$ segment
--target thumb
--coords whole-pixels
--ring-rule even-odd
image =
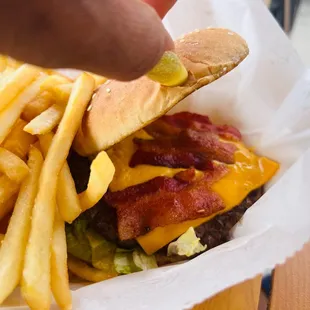
[[[64,1],[60,0],[43,1],[39,0],[28,0],[22,9],[20,0],[4,1],[4,5],[0,5],[0,29],[7,29],[0,33],[0,52],[5,53],[20,60],[45,67],[60,68],[75,68],[89,71],[112,78],[123,80],[134,79],[146,73],[158,62],[165,50],[173,48],[173,43],[155,10],[140,0],[68,0]]]

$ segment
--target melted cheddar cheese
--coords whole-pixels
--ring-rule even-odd
[[[178,224],[173,224],[163,227],[159,227],[148,233],[137,238],[138,241],[147,254],[152,254],[181,235],[191,227],[196,227],[209,220],[219,214],[227,212],[242,202],[251,191],[260,187],[270,180],[279,168],[279,164],[265,157],[260,157],[256,155],[241,143],[224,141],[228,143],[234,143],[238,149],[235,153],[235,164],[229,165],[229,172],[222,178],[212,185],[212,189],[221,196],[225,204],[225,209],[211,216],[194,220],[188,221]],[[153,139],[146,132],[142,130],[121,142],[108,151],[110,157],[116,168],[115,176],[110,186],[110,191],[118,191],[137,184],[143,183],[157,176],[164,176],[173,177],[175,174],[185,169],[176,169],[164,167],[158,167],[147,165],[140,165],[134,168],[129,167],[130,160],[136,149],[132,140],[136,137],[146,139]]]
[[[163,167],[146,165],[140,165],[133,168],[129,167],[129,163],[133,154],[136,152],[136,148],[133,142],[133,138],[148,139],[153,139],[144,130],[140,130],[140,131],[120,142],[116,145],[107,151],[108,154],[114,165],[116,170],[113,180],[108,188],[112,191],[119,191],[131,186],[143,183],[158,176],[162,176],[173,177],[177,173],[185,169],[172,169],[167,167]]]

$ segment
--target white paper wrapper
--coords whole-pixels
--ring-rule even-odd
[[[235,228],[233,240],[209,251],[188,263],[124,276],[78,289],[73,292],[74,309],[92,310],[115,309],[149,309],[174,310],[187,309],[226,288],[258,274],[283,262],[304,244],[310,237],[310,142],[310,73],[302,64],[289,41],[273,19],[261,0],[180,0],[165,20],[165,24],[174,38],[198,28],[205,28],[211,26],[226,27],[242,35],[248,42],[250,49],[250,55],[238,68],[224,77],[194,94],[178,106],[174,111],[187,110],[210,115],[215,122],[226,122],[236,126],[242,131],[245,141],[260,153],[281,163],[281,170],[274,179],[268,191],[251,209],[247,211],[240,224]],[[17,293],[7,303],[7,310],[21,303]]]

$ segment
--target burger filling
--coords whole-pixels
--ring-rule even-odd
[[[186,112],[163,117],[114,146],[107,152],[116,169],[115,175],[108,191],[96,206],[85,212],[74,222],[66,227],[68,250],[70,254],[100,269],[114,269],[118,275],[156,267],[194,257],[200,253],[228,241],[232,227],[240,220],[244,213],[263,193],[263,185],[271,179],[278,169],[278,164],[270,159],[256,155],[242,143],[240,131],[230,125],[218,126],[213,124],[207,116]],[[72,152],[68,160],[78,193],[82,192],[87,186],[91,161]]]

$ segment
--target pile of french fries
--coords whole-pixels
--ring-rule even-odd
[[[20,284],[22,295],[31,309],[50,309],[52,293],[60,309],[72,309],[72,302],[68,277],[67,249],[65,231],[65,222],[71,223],[75,219],[85,210],[95,205],[105,193],[114,175],[114,166],[105,152],[99,153],[92,163],[90,177],[87,189],[78,195],[66,159],[85,112],[96,88],[106,80],[104,78],[88,73],[83,73],[73,81],[57,72],[19,63],[8,57],[0,55],[0,229],[0,305]],[[79,263],[72,262],[73,269],[79,268]],[[9,222],[7,227],[1,227],[5,222]],[[87,267],[83,272],[91,272]]]

